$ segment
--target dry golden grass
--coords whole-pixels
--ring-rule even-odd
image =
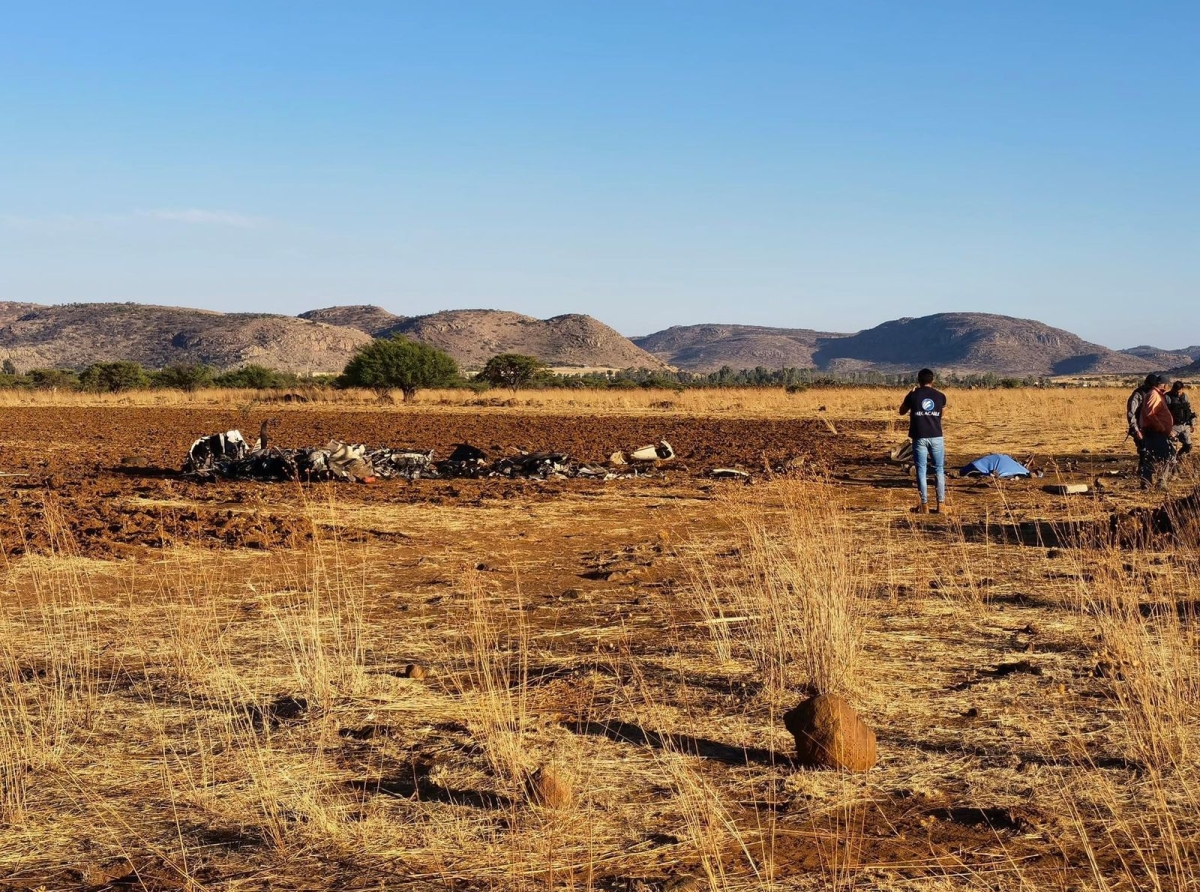
[[[912,519],[907,488],[853,488],[834,478],[791,476],[742,485],[600,486],[497,505],[356,505],[333,488],[298,506],[317,535],[305,550],[271,554],[151,548],[134,560],[98,561],[79,556],[47,499],[54,552],[7,562],[0,605],[0,888],[247,889],[685,889],[832,889],[1193,889],[1200,880],[1200,788],[1195,767],[1200,700],[1196,542],[1160,542],[1154,550],[1014,544],[1030,517],[1064,525],[1107,511],[1104,503],[1039,502],[1031,491],[988,489],[952,519]],[[1000,436],[1053,457],[1119,447],[1124,391],[953,392],[947,433],[965,448]],[[585,410],[873,419],[891,417],[899,391],[852,390],[804,393],[600,394]],[[779,715],[811,689],[844,692],[880,735],[881,765],[856,777],[794,769]],[[573,795],[554,806],[530,795],[530,778],[546,765],[569,781]],[[579,394],[532,394],[529,412],[582,411]],[[452,395],[428,394],[419,411],[481,411]],[[368,529],[400,530],[409,538],[389,544],[350,534]],[[410,662],[431,670],[425,679],[405,677]]]

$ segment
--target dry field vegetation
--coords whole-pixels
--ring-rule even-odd
[[[1131,542],[1129,516],[1191,491],[1190,469],[1164,494],[1142,495],[1127,477],[1134,460],[1122,438],[1125,389],[951,392],[946,424],[953,466],[991,450],[1036,457],[1048,480],[1019,483],[951,481],[952,517],[913,517],[909,477],[881,459],[903,437],[898,390],[845,389],[794,394],[760,391],[475,394],[425,392],[415,405],[380,407],[366,393],[288,405],[256,394],[211,391],[191,396],[4,396],[0,470],[32,476],[0,478],[0,545],[5,556],[0,621],[0,889],[301,890],[453,889],[744,890],[791,889],[1181,890],[1200,887],[1198,559],[1192,530]],[[473,430],[481,446],[568,447],[587,460],[670,433],[681,456],[675,467],[643,480],[382,482],[374,485],[192,484],[170,474],[194,436],[237,425],[250,429],[272,414],[287,446],[343,426],[341,436],[439,448]],[[879,765],[862,775],[798,768],[781,716],[813,689],[843,695],[878,735]],[[1064,499],[1041,492],[1042,481],[1105,480],[1099,494]],[[707,479],[706,469],[733,462],[755,473],[754,485]]]

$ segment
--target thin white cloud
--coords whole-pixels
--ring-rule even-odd
[[[233,212],[192,208],[184,209],[156,209],[137,212],[137,216],[161,221],[194,225],[215,226],[245,229],[258,228],[266,224],[266,219]]]
[[[120,223],[129,217],[115,214],[64,214],[30,215],[0,213],[0,227],[8,229],[37,233],[51,233],[75,231]]]
[[[153,221],[184,225],[219,227],[247,230],[261,228],[269,224],[269,219],[234,212],[194,208],[140,210],[130,213],[49,214],[41,215],[14,214],[0,212],[0,228],[33,233],[58,233],[128,225],[141,221]]]

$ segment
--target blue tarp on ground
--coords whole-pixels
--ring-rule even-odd
[[[1020,477],[1031,477],[1031,472],[1010,456],[1003,454],[988,454],[966,465],[959,473],[963,476],[979,475],[988,476],[996,476],[1001,478]]]

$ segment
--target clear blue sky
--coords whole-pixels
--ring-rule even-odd
[[[120,300],[293,313],[328,304],[372,302],[406,315],[458,307],[496,307],[542,316],[585,311],[629,334],[712,320],[853,331],[892,318],[948,310],[994,311],[1042,319],[1110,346],[1200,344],[1200,3],[1086,2],[570,2],[39,2],[6,4],[0,35],[0,299],[46,302]]]

